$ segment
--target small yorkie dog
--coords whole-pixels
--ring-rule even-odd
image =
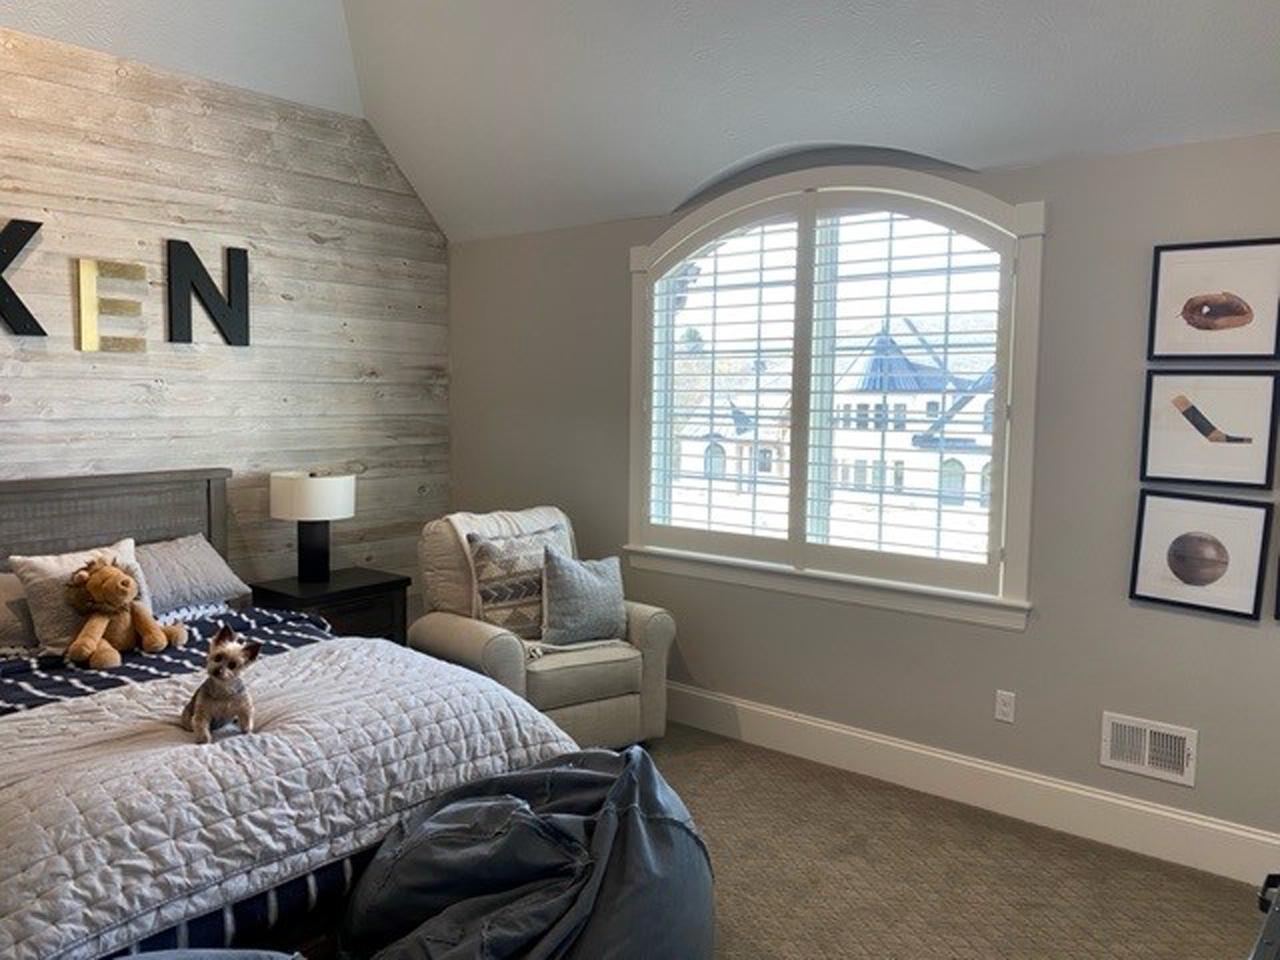
[[[242,641],[227,625],[222,625],[210,642],[206,664],[208,676],[196,691],[182,712],[181,725],[187,730],[196,734],[198,742],[206,744],[212,742],[212,730],[236,719],[243,733],[252,733],[254,714],[252,701],[241,677],[242,672],[259,656],[262,644],[255,641]]]

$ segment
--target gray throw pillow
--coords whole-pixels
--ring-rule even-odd
[[[113,561],[128,572],[138,584],[139,600],[150,610],[150,598],[145,576],[136,562],[134,539],[128,538],[108,546],[56,555],[22,556],[9,556],[9,566],[22,582],[41,654],[63,654],[82,624],[83,618],[67,601],[65,588],[72,574],[92,559],[100,556]]]
[[[545,550],[543,569],[544,622],[541,640],[548,644],[569,644],[593,640],[626,638],[626,612],[619,558],[615,557],[598,560],[578,560],[549,546]]]
[[[240,600],[251,594],[251,588],[234,573],[223,558],[201,533],[176,539],[142,544],[137,547],[137,558],[148,583],[154,614],[161,615],[184,607]]]
[[[38,646],[29,608],[21,581],[16,575],[9,573],[0,573],[0,657],[31,655]]]

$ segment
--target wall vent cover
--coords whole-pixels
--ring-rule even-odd
[[[1110,712],[1103,712],[1100,763],[1105,766],[1188,786],[1194,786],[1197,748],[1197,730]]]

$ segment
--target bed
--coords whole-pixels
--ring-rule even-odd
[[[55,658],[0,659],[0,956],[76,960],[172,946],[267,945],[269,929],[297,929],[318,912],[331,916],[377,842],[401,818],[444,790],[463,782],[523,767],[575,749],[571,739],[521,699],[484,677],[381,639],[335,637],[324,622],[303,614],[223,608],[190,619],[188,648],[156,655],[130,654],[116,672],[70,668]],[[201,533],[222,553],[226,549],[225,469],[0,483],[0,555],[61,552],[134,536],[141,542]],[[205,747],[177,725],[179,711],[199,681],[204,646],[221,621],[264,642],[264,655],[247,676],[257,712],[257,732],[247,737],[230,730]]]

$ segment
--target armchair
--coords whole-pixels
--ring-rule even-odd
[[[663,736],[666,722],[666,677],[668,654],[676,632],[672,615],[660,608],[627,601],[627,637],[560,646],[524,640],[506,629],[474,618],[475,590],[467,533],[496,538],[540,530],[563,523],[573,544],[572,526],[563,512],[550,506],[515,512],[497,512],[484,515],[457,513],[425,525],[417,550],[428,612],[409,627],[408,642],[416,649],[475,670],[499,682],[536,706],[583,746],[619,747]]]

